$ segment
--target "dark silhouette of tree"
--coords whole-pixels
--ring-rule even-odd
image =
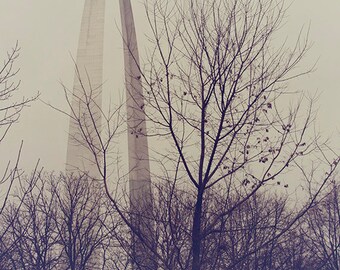
[[[150,126],[147,134],[165,142],[163,147],[157,147],[153,150],[160,155],[155,158],[165,168],[167,175],[157,174],[159,179],[165,179],[176,185],[181,185],[194,194],[194,206],[191,211],[192,222],[188,223],[187,230],[191,238],[190,253],[190,265],[185,267],[195,270],[208,268],[203,254],[210,243],[208,236],[221,231],[222,222],[238,211],[248,200],[252,200],[260,190],[275,186],[290,187],[289,178],[309,175],[307,167],[301,166],[301,162],[306,160],[311,153],[317,155],[323,152],[322,143],[317,143],[319,136],[311,137],[309,128],[314,120],[313,100],[304,100],[299,98],[287,108],[285,97],[289,94],[288,85],[289,81],[310,71],[296,74],[295,69],[309,48],[308,39],[301,34],[292,48],[286,48],[284,44],[278,47],[272,44],[285,16],[285,1],[235,1],[170,1],[156,0],[146,2],[148,19],[151,30],[149,39],[154,47],[147,58],[142,70],[142,76],[146,97],[146,113]],[[320,185],[309,195],[309,200],[290,217],[284,228],[262,244],[268,244],[285,234],[313,203],[321,188],[338,165],[338,156],[334,155],[333,159],[325,160],[327,167],[322,168],[329,171],[325,178],[320,175]],[[223,211],[216,213],[207,212],[210,198],[208,192],[220,194]],[[230,265],[228,269],[239,269],[249,254],[245,254]],[[236,195],[237,200],[228,205],[229,198]],[[255,244],[252,253],[257,253],[258,248]]]

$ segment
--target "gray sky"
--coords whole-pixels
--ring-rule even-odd
[[[20,59],[16,65],[21,69],[18,79],[22,80],[20,91],[24,96],[32,96],[39,90],[42,99],[60,107],[64,107],[64,103],[61,81],[67,86],[72,87],[74,74],[71,54],[75,58],[84,0],[0,0],[0,57],[18,41],[22,49]],[[295,0],[288,13],[287,21],[281,32],[282,36],[292,40],[296,37],[301,27],[311,25],[309,40],[314,44],[303,63],[309,65],[318,60],[317,68],[315,72],[300,79],[290,85],[291,89],[303,90],[310,93],[319,92],[320,98],[317,105],[319,109],[317,127],[321,130],[323,135],[333,138],[334,144],[339,141],[340,123],[338,119],[340,112],[339,102],[340,98],[340,49],[340,0]],[[63,170],[66,156],[66,150],[68,119],[40,102],[36,102],[32,107],[25,110],[19,123],[11,131],[4,145],[0,145],[1,161],[13,158],[20,144],[20,140],[24,139],[23,166],[27,168],[33,165],[39,157],[46,170]],[[107,0],[104,61],[105,96],[116,99],[123,87],[123,65],[122,44],[118,28],[120,24],[118,1]],[[140,40],[140,53],[144,52],[145,40],[143,34],[147,26],[144,16],[144,10],[139,1],[133,0],[133,4],[137,29]]]

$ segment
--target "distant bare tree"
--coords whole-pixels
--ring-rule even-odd
[[[22,110],[36,100],[39,94],[33,97],[28,98],[24,97],[17,97],[19,89],[20,81],[16,81],[16,77],[20,69],[15,68],[15,63],[19,56],[20,49],[17,43],[7,54],[7,56],[0,68],[0,145],[3,145],[5,138],[13,124],[18,122]],[[12,164],[10,161],[4,166],[4,170],[1,174],[0,179],[1,192],[0,207],[0,219],[4,218],[4,212],[9,201],[13,193],[14,188],[19,188],[19,191],[25,196],[30,192],[35,183],[40,172],[37,165],[29,179],[23,178],[23,172],[20,168],[20,161],[23,144],[22,141],[15,161]],[[11,225],[11,223],[7,226],[3,226],[0,230],[0,263],[4,257],[8,257],[8,252],[11,248],[5,241],[7,232]],[[13,223],[23,202],[23,200],[16,205],[16,208],[11,210],[12,220]],[[30,184],[26,186],[26,182]],[[22,189],[25,185],[26,189]]]
[[[212,238],[207,243],[213,243],[214,238],[218,245],[212,245],[214,253],[210,252],[210,257],[206,258],[202,255],[203,259],[210,261],[212,265],[218,266],[220,268],[231,269],[239,267],[246,270],[255,269],[271,270],[272,269],[303,269],[297,265],[302,265],[303,261],[304,249],[302,248],[304,243],[296,231],[299,227],[299,222],[287,231],[287,223],[291,222],[291,218],[295,216],[294,210],[289,207],[287,201],[287,197],[270,195],[268,191],[258,193],[235,210],[227,217],[222,216],[221,227],[219,234],[212,234]],[[281,234],[283,230],[288,232],[281,237],[275,237]],[[224,210],[215,206],[217,209],[216,214]],[[229,204],[233,205],[235,203],[230,200]]]
[[[340,191],[340,186],[335,177],[330,186],[327,194],[318,204],[309,211],[305,219],[305,226],[301,227],[303,228],[304,236],[307,240],[305,243],[311,251],[310,259],[314,269],[340,270]]]
[[[112,269],[112,261],[118,261],[117,256],[118,251],[114,247],[118,245],[113,233],[117,225],[114,217],[111,212],[112,208],[107,206],[107,198],[103,196],[102,190],[98,188],[98,184],[85,176],[81,177],[75,177],[62,175],[45,174],[30,193],[25,196],[23,203],[17,215],[13,218],[12,214],[18,207],[14,204],[7,208],[6,219],[1,220],[1,224],[9,227],[6,237],[7,246],[11,248],[7,256],[3,261],[13,269],[78,269]]]
[[[61,253],[57,251],[58,236],[56,232],[56,228],[55,217],[58,210],[56,202],[56,195],[51,192],[51,187],[50,182],[43,177],[38,180],[36,184],[24,198],[19,198],[24,202],[20,208],[18,215],[14,215],[14,222],[12,222],[13,216],[13,211],[18,208],[14,202],[7,210],[6,219],[2,223],[10,225],[7,235],[7,242],[12,243],[12,248],[10,254],[11,269],[55,269]]]
[[[58,243],[61,250],[61,258],[59,264],[73,270],[80,269],[100,269],[101,246],[107,235],[104,225],[108,220],[108,211],[105,206],[105,199],[102,195],[101,189],[98,188],[98,184],[85,175],[81,177],[77,176],[64,176],[62,175],[53,181],[52,190],[52,194],[55,194],[58,210],[55,217],[56,229],[58,236]]]

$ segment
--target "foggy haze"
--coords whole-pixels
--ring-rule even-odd
[[[20,95],[33,96],[39,91],[41,99],[61,108],[65,108],[63,92],[60,82],[71,88],[73,84],[74,70],[72,57],[76,56],[82,11],[84,1],[48,0],[33,0],[29,1],[11,0],[0,0],[0,33],[1,37],[0,50],[1,60],[5,54],[18,41],[21,48],[20,57],[15,66],[21,70],[17,78],[21,80]],[[308,29],[310,24],[309,40],[314,44],[302,62],[307,68],[317,61],[316,71],[300,78],[290,84],[290,90],[302,90],[309,94],[318,93],[320,97],[316,105],[319,109],[316,126],[323,136],[332,138],[333,146],[337,147],[340,128],[338,117],[340,110],[339,102],[340,96],[339,66],[340,60],[340,35],[339,31],[340,19],[340,2],[335,0],[319,1],[298,0],[293,2],[287,14],[286,22],[279,32],[283,39],[295,40],[301,28]],[[30,168],[40,157],[42,166],[49,170],[64,170],[66,155],[68,124],[69,119],[37,100],[31,107],[24,110],[19,123],[13,127],[1,148],[2,155],[1,160],[8,160],[15,157],[21,140],[24,140],[24,149],[21,163],[24,168]],[[118,1],[107,1],[106,6],[105,38],[104,53],[104,100],[120,102],[122,93],[124,76],[123,69],[123,58]],[[148,28],[142,1],[134,1],[133,5],[141,57],[142,59],[147,45],[145,34]]]

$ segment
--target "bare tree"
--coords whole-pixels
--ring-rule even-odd
[[[24,107],[29,106],[31,102],[35,100],[37,97],[17,99],[16,95],[19,89],[20,81],[15,81],[15,77],[19,71],[14,65],[19,56],[20,49],[18,43],[7,53],[7,57],[0,68],[0,144],[3,144],[4,140],[10,129],[19,119],[21,113]],[[14,183],[17,178],[18,170],[19,170],[18,165],[20,158],[22,146],[22,143],[21,143],[17,159],[12,168],[9,161],[0,180],[0,185],[8,185],[7,192],[3,193],[4,197],[2,201],[2,206],[0,210],[0,216],[5,206],[8,199]]]
[[[294,210],[289,207],[287,197],[273,195],[268,192],[259,192],[241,205],[227,217],[221,215],[221,225],[219,233],[212,234],[210,239],[207,240],[208,243],[219,243],[211,246],[214,252],[206,252],[202,252],[202,260],[208,260],[208,265],[212,265],[210,269],[214,269],[214,265],[217,269],[232,269],[234,264],[243,269],[302,269],[304,251],[303,242],[298,233],[299,223],[288,230],[286,234],[281,237],[276,237],[286,229],[291,217],[295,215]],[[224,210],[216,205],[216,216]],[[230,201],[229,204],[234,206],[235,202]],[[211,256],[206,257],[205,253]]]
[[[6,241],[12,244],[12,248],[9,254],[12,260],[8,260],[11,264],[11,269],[54,269],[60,258],[60,252],[57,251],[58,236],[56,232],[56,228],[55,217],[58,210],[56,202],[56,194],[51,192],[51,188],[50,183],[47,178],[43,177],[38,180],[36,184],[25,197],[18,199],[23,202],[18,214],[13,216],[13,212],[18,208],[14,201],[11,206],[7,208],[6,218],[1,223],[9,226]]]
[[[111,260],[117,260],[117,251],[112,247],[117,245],[112,236],[116,226],[116,221],[111,212],[112,207],[107,207],[107,198],[102,196],[102,190],[98,188],[97,184],[85,176],[75,178],[71,176],[49,174],[45,174],[31,191],[23,200],[23,204],[13,221],[12,213],[18,209],[14,203],[7,210],[6,219],[2,220],[2,224],[9,227],[6,237],[7,246],[11,247],[9,254],[4,261],[12,269],[58,269],[62,268],[73,269],[107,269],[112,265],[107,262]]]
[[[19,56],[20,49],[17,43],[7,54],[7,56],[0,68],[0,145],[3,145],[5,138],[13,124],[18,122],[22,110],[36,100],[39,94],[33,97],[17,97],[18,94],[20,82],[15,79],[20,69],[15,68],[15,63]],[[0,179],[1,192],[0,207],[0,218],[2,219],[8,202],[13,194],[13,189],[19,186],[19,190],[25,195],[27,195],[39,176],[38,163],[34,170],[34,171],[28,179],[23,178],[23,172],[20,168],[20,160],[23,144],[23,142],[21,142],[16,159],[13,163],[9,162],[4,166],[4,170],[1,174]],[[8,256],[8,251],[11,248],[5,242],[6,234],[11,224],[0,229],[0,242],[1,246],[0,253],[0,262],[4,257]],[[23,202],[22,201],[17,205],[17,209],[12,209],[12,222],[14,221]],[[31,185],[26,186],[27,190],[22,188],[27,180]]]
[[[306,167],[302,167],[300,161],[306,161],[309,154],[323,149],[316,142],[318,136],[312,137],[309,128],[314,119],[313,100],[305,102],[301,99],[287,107],[284,103],[288,94],[288,81],[305,73],[294,73],[295,69],[309,48],[308,40],[301,35],[291,50],[284,45],[278,47],[273,45],[272,41],[280,27],[285,15],[285,1],[268,0],[244,1],[170,1],[156,0],[147,2],[147,13],[152,34],[149,38],[154,45],[154,49],[147,59],[146,68],[142,70],[146,95],[146,115],[150,123],[149,136],[158,136],[158,140],[167,142],[164,152],[159,146],[154,151],[160,154],[155,159],[166,165],[167,179],[176,185],[182,185],[195,193],[194,206],[192,216],[191,228],[187,228],[191,236],[191,258],[190,267],[194,270],[206,268],[203,253],[204,246],[208,244],[208,235],[220,231],[221,221],[236,211],[248,200],[254,197],[259,190],[282,185],[288,187],[288,179],[293,175],[295,179],[308,174]],[[328,174],[322,178],[320,184],[309,196],[307,201],[278,234],[267,240],[267,244],[283,235],[307,210],[312,204],[323,185],[338,164],[338,156],[335,155],[331,161],[325,160]],[[223,198],[224,210],[217,215],[213,213],[205,214],[209,199],[208,191],[220,193]],[[237,269],[245,258],[240,258],[228,269]],[[227,204],[229,197],[237,193],[238,199],[231,205]],[[159,178],[166,178],[158,173]]]
[[[102,197],[101,191],[93,180],[84,175],[83,177],[63,176],[57,179],[62,183],[53,182],[52,192],[55,194],[59,211],[56,216],[56,228],[59,238],[59,245],[61,249],[61,259],[59,263],[66,266],[70,269],[100,269],[100,253],[101,245],[107,235],[104,225],[107,221],[108,211],[105,206],[105,201]]]
[[[332,269],[336,270],[340,269],[340,208],[339,183],[334,179],[332,181],[332,182],[325,197],[314,207],[309,211],[305,219],[305,223],[302,228],[304,237],[306,238],[306,244],[309,248],[311,252],[311,261],[314,269]]]
[[[1,104],[0,111],[0,142],[2,142],[12,125],[18,121],[21,113],[24,107],[28,106],[31,102],[37,98],[37,96],[31,98],[27,98],[23,97],[20,99],[16,99],[16,93],[19,91],[20,81],[16,81],[15,78],[19,71],[19,69],[14,66],[17,59],[18,59],[20,50],[18,43],[11,50],[7,53],[7,57],[0,68],[0,100]]]

